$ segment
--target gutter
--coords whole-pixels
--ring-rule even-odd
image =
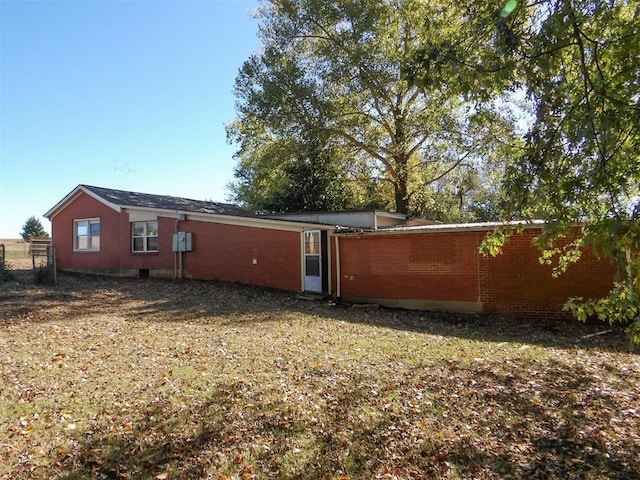
[[[395,227],[383,228],[375,230],[356,228],[358,229],[348,228],[335,229],[334,235],[347,237],[360,236],[380,235],[430,233],[461,232],[478,232],[491,231],[497,228],[504,227],[511,227],[527,229],[540,228],[547,222],[540,220],[534,220],[532,221],[496,222],[492,222],[461,224],[444,224],[426,225],[403,227]]]

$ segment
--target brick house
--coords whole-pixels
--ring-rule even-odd
[[[558,279],[552,278],[550,267],[539,264],[539,253],[531,242],[540,232],[540,225],[529,224],[505,246],[503,254],[495,258],[485,257],[478,252],[480,241],[497,225],[488,223],[453,225],[434,224],[387,212],[326,212],[268,216],[256,215],[233,205],[79,185],[44,215],[52,221],[52,237],[60,270],[120,276],[207,279],[240,282],[291,291],[324,293],[353,302],[374,302],[393,307],[524,316],[565,316],[561,306],[571,296],[601,296],[611,288],[613,267],[598,261],[585,252],[584,258]]]

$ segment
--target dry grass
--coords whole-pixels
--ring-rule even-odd
[[[6,260],[8,262],[30,259],[29,250],[29,243],[24,241],[20,239],[0,239],[0,244],[3,244],[5,248]]]
[[[118,280],[63,275],[57,287],[35,287],[23,281],[0,284],[0,478],[212,479],[291,478],[328,479],[528,478],[639,479],[640,471],[640,357],[629,349],[622,331],[590,336],[607,328],[597,325],[516,322],[502,319],[387,310],[360,311],[326,303],[303,301],[289,294],[215,283]]]
[[[31,279],[39,279],[47,281],[52,280],[52,271],[43,272],[41,267],[46,267],[47,261],[46,257],[38,256],[33,260],[30,250],[29,243],[21,239],[0,239],[0,244],[4,245],[4,259],[0,258],[5,263],[0,263],[0,282],[15,279],[17,275],[23,277],[28,269]],[[34,265],[37,267],[35,272],[32,270]]]

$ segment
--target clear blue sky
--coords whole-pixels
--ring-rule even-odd
[[[226,202],[228,184],[233,178],[235,147],[227,144],[224,125],[235,118],[233,86],[237,71],[248,57],[259,49],[256,21],[251,17],[258,0],[87,0],[65,1],[0,0],[0,238],[17,238],[27,217],[35,214],[50,232],[50,223],[41,216],[79,184]]]

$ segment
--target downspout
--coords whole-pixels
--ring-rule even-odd
[[[482,293],[483,285],[481,279],[481,254],[479,249],[482,242],[482,234],[477,234],[476,236],[478,244],[478,248],[475,249],[476,261],[476,266],[477,278],[476,282],[477,294],[477,302],[480,306],[481,310],[483,310],[482,301]]]
[[[174,252],[174,282],[177,278],[178,274],[178,266],[177,268],[178,259],[177,261],[178,255],[178,251]],[[178,231],[178,224],[180,220],[180,216],[179,213],[177,219],[176,217],[175,228],[175,234],[177,237]]]
[[[340,298],[341,294],[341,282],[340,257],[339,240],[339,236],[335,236],[336,244],[336,298]]]

